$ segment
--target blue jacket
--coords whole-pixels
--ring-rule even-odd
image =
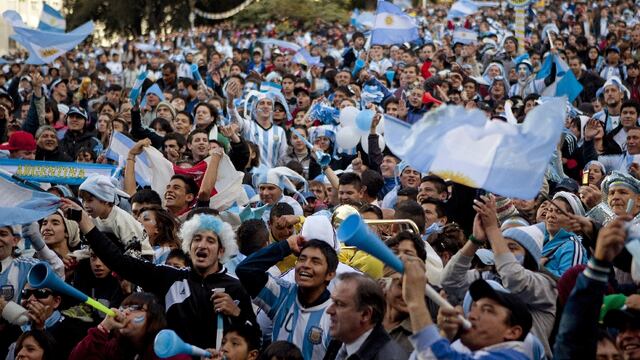
[[[565,271],[574,266],[580,264],[586,264],[587,260],[587,253],[580,238],[575,234],[562,229],[551,239],[549,233],[544,229],[545,237],[542,252],[542,256],[548,259],[545,266],[548,271],[555,276],[560,277]]]

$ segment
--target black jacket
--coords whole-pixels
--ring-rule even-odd
[[[50,161],[71,162],[75,161],[70,156],[60,150],[60,147],[59,147],[52,151],[48,151],[38,146],[36,150],[35,160]]]
[[[78,133],[67,130],[63,138],[59,144],[59,150],[65,153],[69,156],[75,159],[79,150],[86,147],[95,152],[97,157],[102,149],[102,145],[99,140],[95,137],[95,133],[86,131],[82,133]]]
[[[192,269],[184,269],[180,270],[169,266],[158,265],[131,257],[123,255],[114,243],[104,236],[98,229],[94,228],[86,236],[90,246],[101,260],[111,269],[124,278],[140,286],[145,290],[156,295],[160,301],[164,302],[168,326],[172,329],[186,342],[204,348],[211,348],[216,346],[217,317],[210,299],[214,288],[223,288],[233,299],[238,301],[241,312],[240,316],[234,317],[223,316],[225,327],[240,325],[247,323],[257,326],[255,316],[250,299],[238,280],[228,275],[224,268],[219,272],[203,278]]]
[[[408,354],[393,340],[389,336],[381,324],[377,324],[364,342],[358,350],[347,358],[347,360],[397,360],[404,360],[408,359],[410,354]],[[343,343],[334,339],[329,344],[324,360],[334,360],[339,353]]]

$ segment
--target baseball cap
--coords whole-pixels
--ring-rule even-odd
[[[85,110],[81,108],[75,106],[71,106],[73,107],[70,107],[67,113],[67,116],[76,115],[77,115],[81,117],[86,120],[88,119],[88,116]]]
[[[619,48],[616,46],[611,46],[606,49],[605,54],[607,54],[612,51],[617,53],[620,54],[621,52],[620,48]]]
[[[604,318],[604,323],[607,327],[611,327],[622,330],[631,328],[634,329],[640,329],[640,311],[627,308],[625,309],[613,309],[608,311]]]
[[[472,283],[469,288],[469,292],[473,301],[477,301],[483,298],[488,298],[493,300],[510,310],[513,325],[518,325],[522,327],[523,331],[522,339],[524,338],[531,328],[532,324],[532,317],[529,310],[524,302],[519,299],[516,295],[500,291],[497,291],[484,280],[480,279]]]
[[[67,84],[68,82],[68,80],[59,78],[55,80],[54,80],[51,84],[50,88],[53,89],[59,85],[60,83],[64,83]]]
[[[32,151],[36,151],[36,143],[34,138],[32,134],[28,132],[24,131],[14,131],[10,137],[8,143],[0,146],[0,150],[19,151],[19,150]]]

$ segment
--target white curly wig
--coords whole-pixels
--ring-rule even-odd
[[[202,231],[212,231],[217,235],[220,242],[225,251],[219,262],[223,264],[239,252],[235,234],[230,224],[227,223],[212,215],[202,214],[198,214],[193,216],[190,220],[186,221],[181,227],[179,235],[182,240],[182,248],[185,253],[189,254],[192,241],[194,235]]]

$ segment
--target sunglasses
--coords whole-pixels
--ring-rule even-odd
[[[37,299],[44,299],[48,297],[53,295],[53,291],[46,289],[23,289],[21,293],[23,299],[29,299],[32,295]]]
[[[127,312],[140,311],[144,311],[144,307],[143,305],[135,304],[132,304],[128,305],[124,305],[119,307],[119,311],[122,312],[129,311]]]

